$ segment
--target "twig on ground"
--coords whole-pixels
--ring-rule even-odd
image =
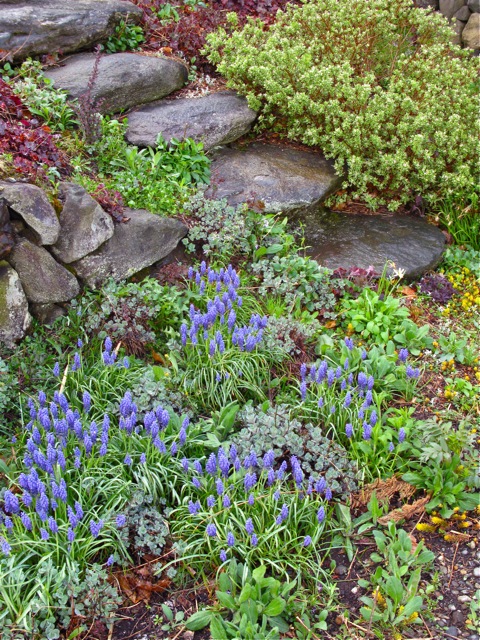
[[[359,551],[357,547],[354,556],[351,562],[347,572],[346,577],[348,579],[350,575],[351,570],[354,564]]]
[[[297,617],[296,615],[296,619],[304,628],[311,636],[314,640],[321,640],[318,636],[314,634],[312,630],[308,628],[298,615]]]
[[[456,556],[457,554],[460,542],[457,542],[451,566],[450,577],[447,588],[450,588],[451,583],[453,579],[454,569]]]

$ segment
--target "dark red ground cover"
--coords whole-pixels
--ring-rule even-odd
[[[63,177],[68,175],[71,169],[65,154],[56,147],[55,136],[51,134],[50,130],[31,114],[18,97],[12,91],[8,84],[0,79],[0,154],[11,154],[13,159],[13,165],[16,171],[26,177],[33,179],[37,178],[38,174],[44,175],[47,168],[55,167]]]
[[[182,0],[173,0],[169,2],[162,0],[131,0],[138,6],[144,10],[143,24],[146,37],[144,49],[156,51],[161,50],[168,54],[178,55],[190,62],[194,58],[197,69],[211,74],[214,69],[206,59],[199,53],[205,44],[207,34],[226,24],[226,14],[234,10],[238,15],[240,24],[246,23],[247,16],[259,18],[267,25],[273,22],[277,11],[284,8],[291,0],[210,0],[207,6],[191,6],[184,4]],[[179,20],[166,23],[159,18],[158,13],[166,3],[174,6],[179,16]]]

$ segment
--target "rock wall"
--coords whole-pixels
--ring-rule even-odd
[[[129,222],[116,223],[80,185],[66,182],[59,184],[59,198],[64,203],[58,215],[41,188],[31,184],[13,181],[0,183],[0,341],[10,347],[23,337],[30,324],[32,315],[44,322],[57,317],[61,310],[58,305],[74,298],[80,292],[81,286],[100,287],[105,280],[111,277],[122,280],[167,256],[187,233],[187,227],[177,220],[158,216],[142,210],[126,210],[125,215]]]
[[[439,10],[441,14],[447,18],[456,33],[454,40],[456,44],[462,45],[467,48],[476,50],[480,50],[480,0],[434,0],[430,4],[434,5],[434,8]]]

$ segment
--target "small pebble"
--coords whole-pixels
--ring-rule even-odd
[[[454,638],[457,638],[458,636],[458,629],[456,626],[452,626],[447,628],[446,633],[450,636]]]
[[[466,595],[459,595],[457,599],[458,599],[459,602],[464,603],[470,602],[471,599],[470,596]]]
[[[463,612],[459,611],[454,611],[451,616],[451,623],[457,626],[463,626],[463,625],[465,621],[465,615]]]
[[[473,575],[476,577],[480,577],[480,565],[479,567],[475,567],[473,570]]]

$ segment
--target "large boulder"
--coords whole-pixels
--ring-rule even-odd
[[[23,0],[3,0],[0,7],[0,49],[8,51],[15,60],[34,55],[49,54],[56,52],[68,53],[93,47],[97,43],[105,41],[112,33],[123,18],[139,22],[143,11],[130,2],[123,0]]]
[[[31,317],[28,310],[28,302],[25,296],[19,277],[12,267],[6,261],[0,261],[0,343],[4,344],[8,347],[13,347],[15,343],[22,339],[29,327],[31,322]]]
[[[207,191],[207,196],[218,199],[226,198],[231,205],[236,205],[252,199],[263,202],[265,212],[279,212],[292,213],[308,208],[317,206],[329,195],[341,186],[341,178],[335,172],[332,164],[319,153],[273,144],[255,143],[244,149],[227,148],[219,152],[212,163],[212,184]]]
[[[186,98],[164,101],[141,108],[129,114],[129,119],[126,137],[130,143],[141,147],[154,146],[159,133],[167,140],[173,138],[182,139],[187,137],[203,142],[205,150],[232,142],[248,132],[256,117],[256,112],[250,109],[245,99],[233,92],[220,92],[197,98]]]
[[[462,33],[462,40],[465,46],[469,48],[476,49],[480,49],[480,13],[472,13]]]
[[[349,214],[341,212],[308,213],[300,218],[304,226],[306,244],[309,248],[307,252],[322,265],[332,269],[358,267],[366,269],[371,265],[380,274],[387,260],[393,261],[398,269],[404,269],[406,278],[412,279],[433,268],[440,262],[445,246],[445,237],[440,230],[423,219],[411,216],[389,215],[371,215]]]
[[[115,113],[159,99],[182,87],[188,79],[188,73],[185,65],[175,60],[132,53],[117,53],[100,57],[98,71],[91,94],[100,111],[104,113]],[[73,55],[61,63],[61,66],[48,70],[45,75],[53,81],[55,87],[66,90],[71,98],[77,98],[86,92],[95,63],[96,55],[91,53]]]
[[[128,210],[124,213],[130,218],[128,223],[116,224],[114,236],[104,244],[96,251],[71,265],[80,279],[89,287],[95,288],[111,277],[118,281],[127,278],[169,255],[176,247],[178,243],[188,232],[187,227],[179,221],[171,218],[164,218],[150,213],[144,210]]]
[[[64,201],[64,205],[60,215],[61,233],[57,243],[51,249],[54,255],[62,262],[68,264],[80,259],[94,251],[114,234],[113,220],[89,194],[81,186],[74,183],[65,182],[60,184],[59,195]]]
[[[58,263],[45,248],[36,246],[24,238],[14,246],[8,260],[19,276],[25,294],[29,302],[38,303],[52,303],[69,301],[79,294],[80,288],[76,278],[63,266]]]
[[[41,245],[52,245],[57,241],[60,231],[60,225],[55,211],[48,199],[43,190],[32,184],[17,182],[12,183],[8,182],[4,182],[0,184],[0,194],[5,200],[10,208],[21,217],[34,233],[35,237]]]

